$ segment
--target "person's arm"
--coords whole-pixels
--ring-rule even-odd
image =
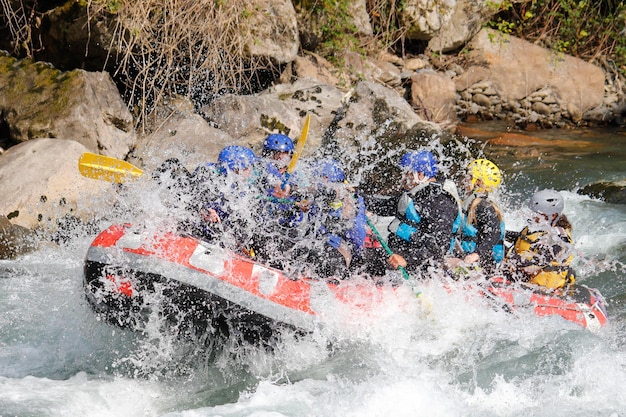
[[[488,203],[481,203],[476,208],[476,218],[477,240],[476,252],[480,257],[482,259],[491,258],[494,246],[501,242],[501,223],[496,211],[492,205]]]
[[[400,196],[396,196],[388,198],[363,195],[364,202],[367,210],[377,215],[386,217],[395,216],[397,211],[397,207]]]

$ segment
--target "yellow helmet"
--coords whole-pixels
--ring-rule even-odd
[[[473,191],[484,192],[490,192],[496,189],[500,184],[502,180],[502,176],[498,167],[492,162],[486,159],[477,159],[468,164],[468,170],[472,176],[471,183]],[[477,187],[477,180],[481,180],[481,184]]]

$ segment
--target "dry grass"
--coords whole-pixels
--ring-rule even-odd
[[[16,1],[4,0],[0,0],[1,16],[10,32],[13,48],[13,53],[17,53],[23,50],[26,56],[32,57],[35,50],[40,50],[41,42],[39,39],[34,39],[38,42],[36,46],[33,37],[33,26],[38,25],[37,17],[34,9],[30,9],[25,6],[22,0]]]
[[[147,117],[158,106],[167,102],[168,98],[181,96],[197,102],[207,102],[217,95],[229,91],[244,92],[250,89],[252,78],[256,71],[271,64],[257,62],[247,54],[246,47],[252,40],[249,31],[243,30],[250,15],[247,2],[242,0],[170,0],[116,1],[112,10],[110,1],[90,0],[89,4],[90,14],[95,17],[105,13],[113,16],[115,23],[113,42],[108,50],[115,51],[116,77],[126,83],[126,98],[143,129],[145,130]]]

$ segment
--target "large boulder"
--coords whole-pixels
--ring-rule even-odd
[[[394,90],[375,82],[363,81],[356,86],[348,104],[344,110],[344,117],[339,121],[331,142],[323,144],[332,151],[341,154],[351,155],[372,154],[376,157],[383,157],[385,151],[405,147],[411,147],[414,142],[419,142],[436,134],[442,133],[441,125],[424,120],[416,113],[408,102]]]
[[[156,129],[148,135],[140,139],[130,161],[149,171],[156,169],[165,159],[178,158],[190,172],[201,164],[211,161],[215,162],[220,151],[224,146],[235,143],[234,139],[225,132],[210,125],[204,118],[193,112],[191,108],[175,109],[171,108],[157,111],[164,116],[164,120],[158,122],[154,121]]]
[[[584,113],[600,105],[603,101],[605,76],[601,68],[574,57],[554,52],[515,37],[502,34],[493,30],[483,29],[468,43],[467,69],[455,79],[457,92],[475,106],[486,108],[492,105],[500,106],[505,111],[517,111],[536,118],[556,115],[580,122]]]
[[[438,123],[445,126],[455,126],[458,121],[455,105],[456,103],[456,90],[454,81],[450,78],[443,74],[432,70],[423,70],[416,73],[411,76],[411,103],[413,106],[424,119]]]
[[[428,48],[433,51],[440,52],[447,52],[459,49],[469,41],[477,33],[492,16],[501,11],[503,6],[512,3],[522,3],[530,0],[445,0],[441,1],[423,0],[408,0],[403,2],[403,6],[400,12],[401,21],[406,28],[406,36],[410,39],[428,41]]]
[[[100,205],[115,195],[113,186],[106,182],[82,177],[78,169],[78,159],[88,149],[77,142],[68,140],[43,138],[28,141],[11,148],[0,157],[0,215],[7,217],[12,224],[30,229],[39,229],[45,232],[55,231],[61,220],[69,216],[83,220],[91,219],[98,210]]]
[[[283,133],[296,140],[301,134],[305,117],[311,114],[311,122],[305,154],[309,154],[319,147],[323,133],[334,117],[333,111],[342,106],[341,101],[345,93],[335,87],[329,86],[312,79],[301,79],[292,84],[279,84],[256,95],[250,96],[226,95],[217,99],[209,106],[202,109],[202,113],[211,123],[234,139],[234,143],[249,146],[258,151],[264,138],[271,133]]]
[[[8,126],[11,140],[21,142],[36,138],[64,138],[74,140],[82,144],[89,150],[118,158],[124,157],[129,151],[135,139],[133,127],[133,119],[108,73],[104,72],[88,72],[81,70],[63,72],[43,62],[33,62],[27,59],[20,60],[4,55],[0,55],[0,113],[4,123]]]
[[[440,23],[440,28],[430,39],[428,45],[429,49],[439,52],[447,52],[459,49],[469,41],[477,34],[488,20],[494,15],[499,12],[504,4],[528,2],[528,0],[457,0],[448,2],[443,7],[449,7],[452,3],[451,10],[444,14],[447,18]]]
[[[300,44],[295,10],[290,0],[255,0],[247,10],[249,14],[246,19],[241,19],[239,31],[246,32],[251,36],[243,36],[248,40],[245,47],[246,51],[250,56],[268,58],[274,63],[283,64],[293,61],[297,55]]]
[[[39,238],[36,232],[33,231],[22,226],[12,224],[7,217],[0,215],[0,259],[12,259],[32,251],[39,247]]]
[[[431,0],[411,0],[404,2],[400,15],[403,26],[407,29],[406,35],[409,39],[424,40],[430,40],[439,32],[452,17],[457,0],[446,0],[434,2]]]

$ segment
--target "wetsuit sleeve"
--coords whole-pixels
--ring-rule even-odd
[[[501,235],[500,220],[496,211],[491,203],[483,201],[476,208],[476,218],[477,240],[476,253],[483,259],[491,258],[493,256],[492,252],[494,247],[495,246],[502,242]]]

